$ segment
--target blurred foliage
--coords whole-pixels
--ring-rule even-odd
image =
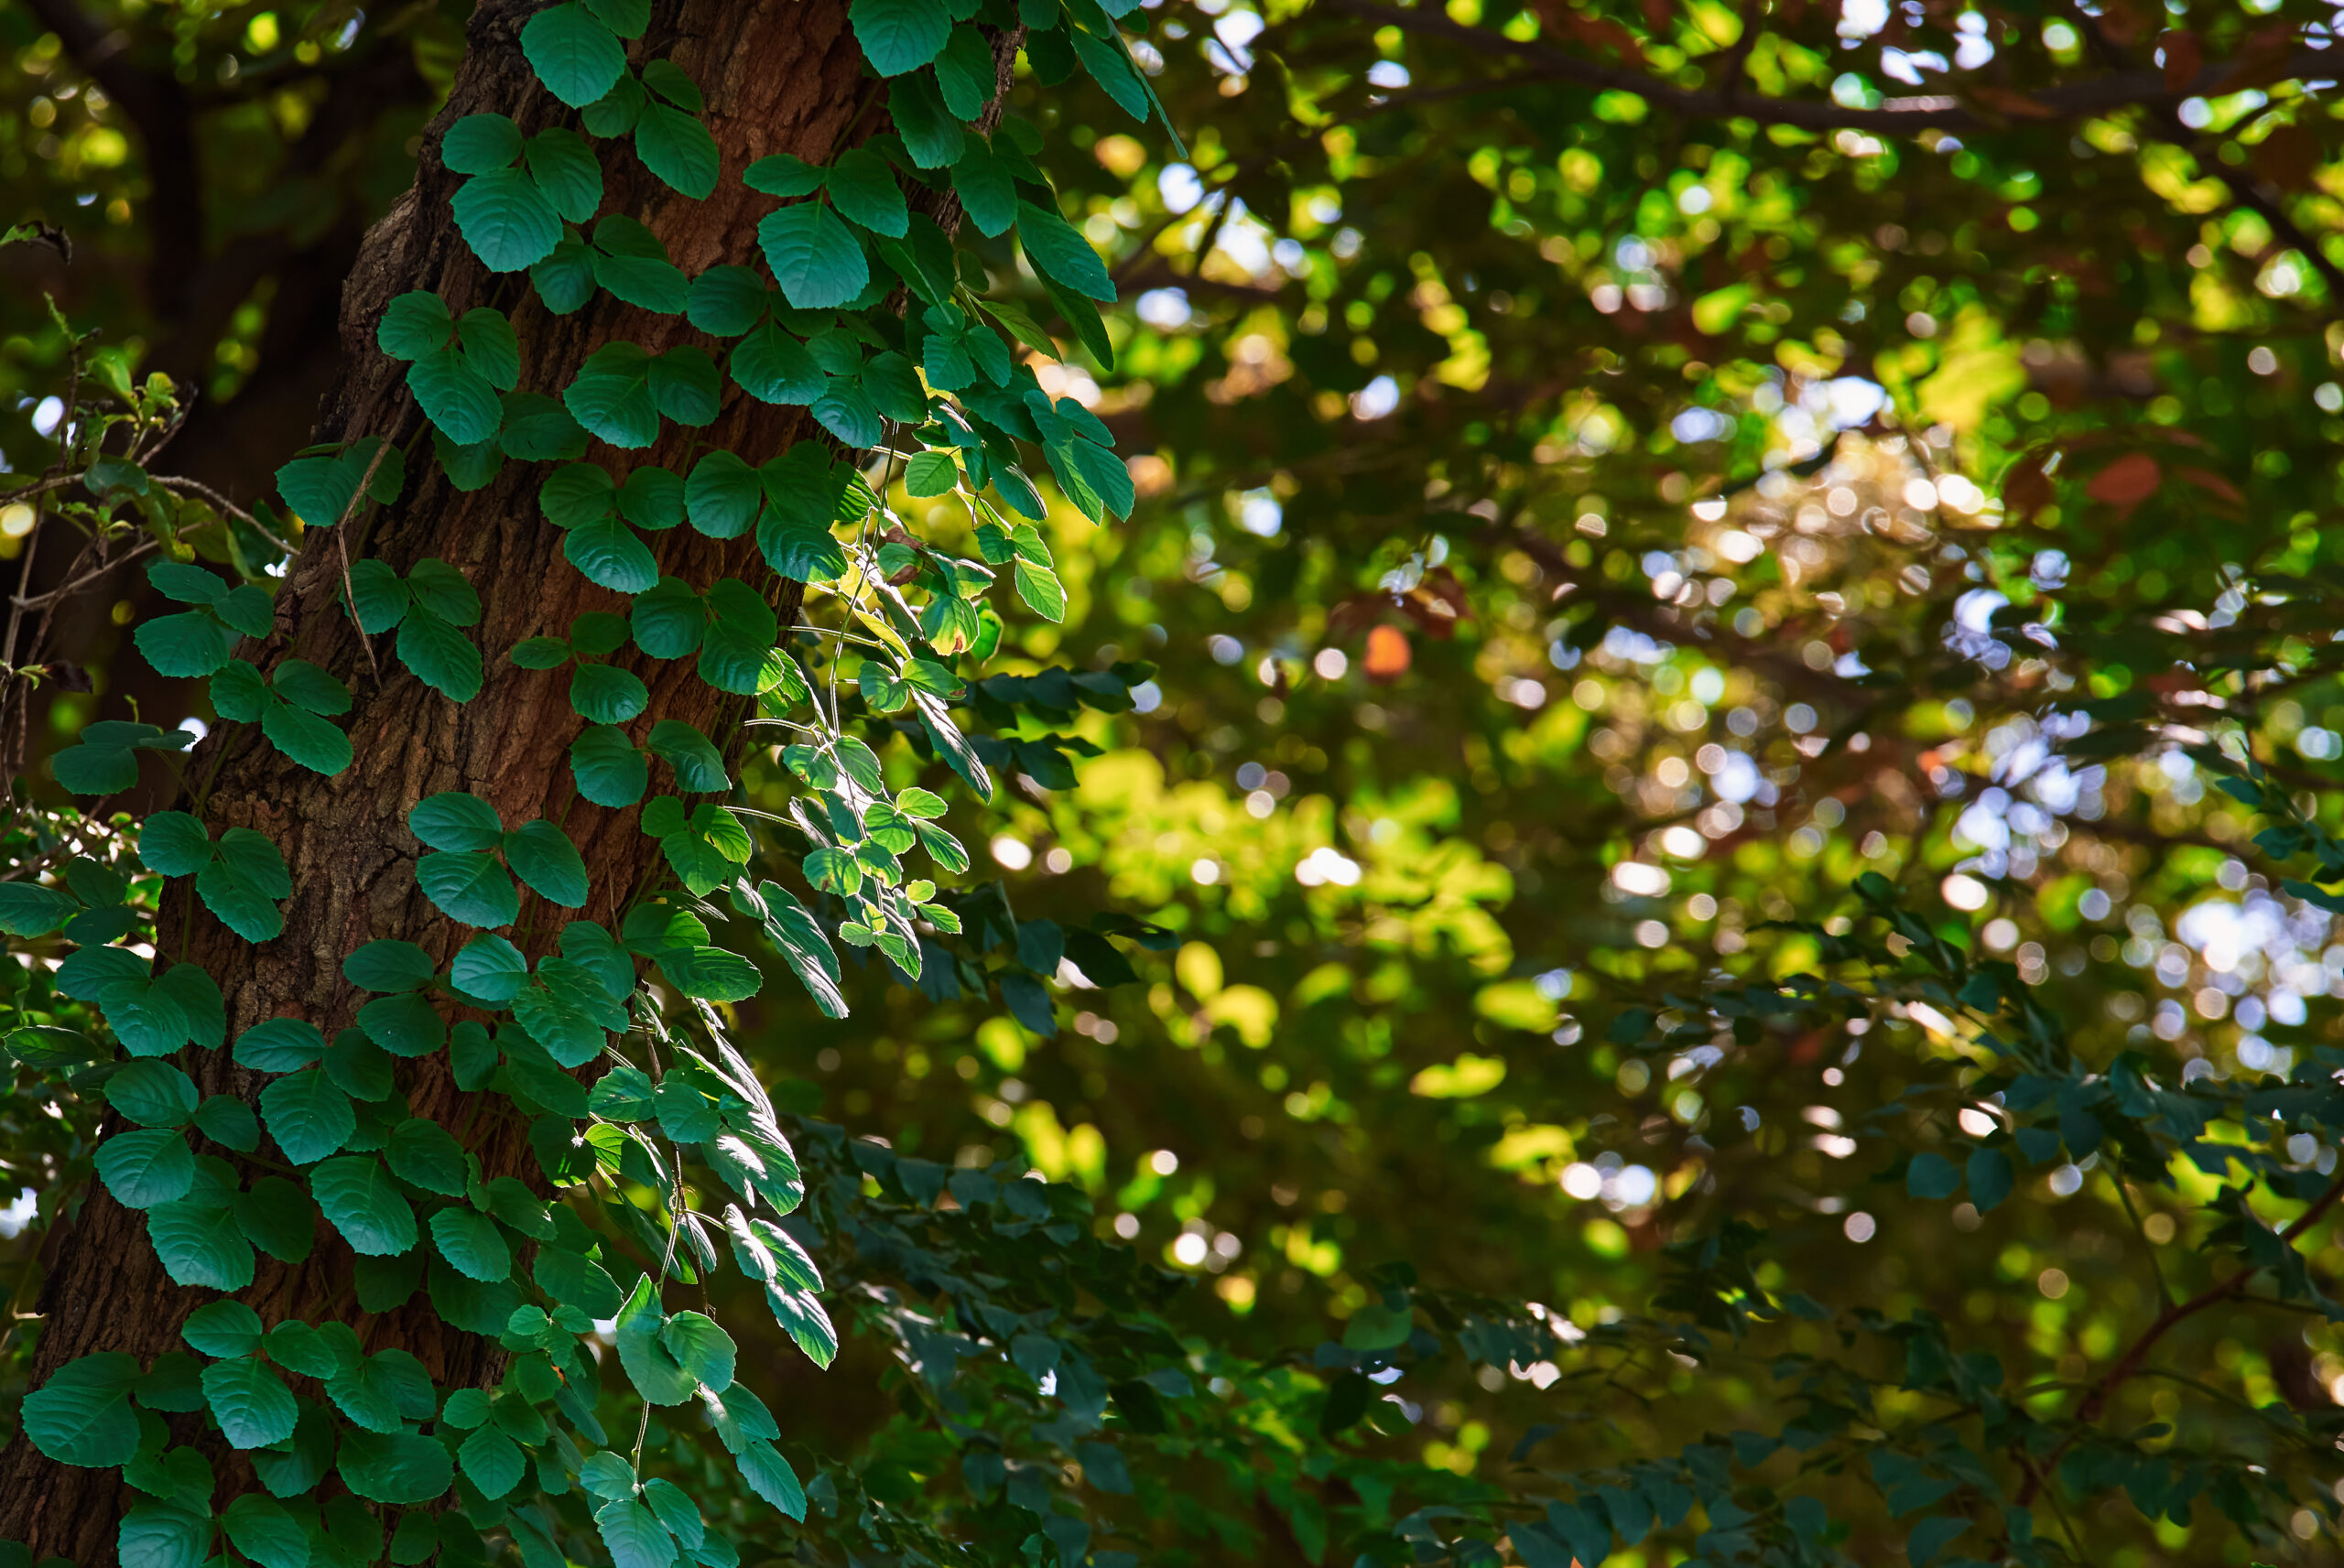
[[[826,1381],[761,1346],[789,1452],[819,1476],[807,1528],[737,1520],[743,1554],[1079,1562],[1086,1549],[1190,1562],[1518,1560],[1560,1568],[1608,1519],[1621,1563],[2022,1560],[2134,1564],[2326,1560],[2335,1550],[2337,1069],[2344,950],[2333,929],[2344,706],[2335,632],[2343,195],[2323,10],[2306,6],[1600,4],[1162,5],[1124,18],[1185,152],[1049,61],[1023,60],[1015,104],[1047,130],[1049,171],[1123,286],[1111,364],[1074,342],[1043,377],[1113,427],[1145,497],[1130,526],[1097,533],[1067,508],[1050,540],[1069,600],[1065,625],[1014,632],[1030,670],[1159,666],[1128,715],[1040,692],[1025,730],[1098,746],[954,829],[989,854],[1019,921],[1123,912],[1172,934],[1139,985],[1094,995],[1074,962],[1042,1032],[933,982],[924,1000],[867,974],[847,1023],[749,1003],[731,1022],[742,1048],[840,1130],[804,1130],[817,1255],[860,1303]],[[304,156],[337,68],[442,81],[456,23],[441,14],[125,6],[92,25],[188,105],[208,217],[174,229],[153,141],[38,4],[13,13],[0,167],[11,215],[57,223],[73,244],[0,252],[4,451],[26,463],[63,349],[38,291],[134,349],[209,333],[194,384],[222,410],[267,386],[266,307],[319,214],[380,208],[429,97]],[[47,1219],[86,1168],[82,1112],[12,1105],[8,1160]],[[187,315],[155,275],[237,249],[246,223],[280,248],[222,316]],[[94,687],[42,700],[51,746],[117,701],[103,626],[60,648]],[[1056,1314],[1090,1380],[1016,1357],[1024,1313]],[[1046,1217],[988,1191],[1024,1162],[1051,1179]],[[38,1271],[34,1221],[11,1265],[19,1305]]]

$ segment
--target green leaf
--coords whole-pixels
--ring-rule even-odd
[[[892,170],[879,155],[867,148],[855,148],[839,156],[830,172],[828,185],[833,203],[842,216],[876,232],[901,239],[908,231],[908,208]]]
[[[613,516],[570,529],[564,541],[564,554],[591,582],[624,594],[639,594],[655,585],[658,576],[655,558],[632,529]]]
[[[129,1462],[139,1446],[140,1426],[127,1397],[142,1373],[136,1359],[123,1352],[103,1352],[69,1361],[56,1370],[41,1389],[25,1397],[19,1417],[24,1433],[42,1454],[60,1463],[95,1468],[114,1468]]]
[[[828,1368],[835,1357],[838,1348],[837,1333],[821,1303],[809,1292],[768,1283],[765,1287],[765,1299],[777,1322],[799,1347],[818,1367]]]
[[[612,807],[628,806],[640,800],[648,783],[648,762],[622,731],[610,726],[586,729],[571,744],[570,758],[579,793],[592,804]]]
[[[619,724],[639,716],[648,706],[649,693],[641,681],[632,674],[606,665],[581,664],[573,672],[569,696],[572,709],[593,724]]]
[[[679,720],[667,719],[655,725],[647,740],[649,751],[669,763],[675,773],[678,788],[686,793],[727,794],[732,785],[717,749],[699,730]]]
[[[410,290],[388,302],[377,329],[377,345],[387,357],[404,361],[417,360],[447,346],[453,339],[455,322],[441,297],[427,290]]]
[[[419,358],[410,366],[407,383],[428,418],[457,446],[467,447],[489,440],[497,433],[504,409],[495,386],[452,349],[441,349]]]
[[[636,124],[635,143],[638,157],[650,171],[670,188],[693,200],[704,200],[713,191],[719,170],[719,156],[714,138],[700,116],[657,102],[646,103]]]
[[[624,1497],[604,1504],[594,1516],[598,1530],[616,1568],[669,1568],[677,1557],[674,1542],[648,1509]]]
[[[769,1441],[754,1440],[744,1444],[735,1458],[742,1478],[755,1494],[793,1519],[803,1520],[806,1510],[806,1499],[803,1488],[790,1465]]]
[[[150,1059],[128,1063],[103,1086],[108,1103],[127,1119],[142,1127],[175,1129],[184,1126],[191,1119],[201,1098],[190,1076],[167,1061]]]
[[[614,1341],[621,1363],[631,1383],[647,1402],[657,1405],[676,1405],[690,1399],[699,1380],[682,1367],[660,1338],[666,1322],[647,1274],[640,1280],[615,1318]]]
[[[466,944],[456,955],[450,965],[450,982],[465,995],[494,1005],[506,1004],[526,982],[528,969],[524,956],[505,937],[484,933]]]
[[[435,1438],[406,1433],[392,1434],[350,1430],[342,1435],[336,1467],[353,1494],[374,1502],[408,1506],[432,1502],[446,1493],[453,1481],[453,1464],[445,1447]]]
[[[526,1458],[522,1449],[506,1434],[492,1426],[482,1425],[466,1438],[458,1452],[458,1459],[467,1478],[489,1499],[500,1498],[511,1492],[526,1473]]]
[[[1961,1173],[1942,1156],[1931,1151],[1915,1155],[1907,1169],[1906,1184],[1909,1195],[1918,1198],[1935,1200],[1949,1197],[1960,1185]]]
[[[490,1283],[510,1278],[513,1261],[509,1246],[491,1217],[469,1210],[453,1206],[441,1209],[431,1217],[430,1227],[434,1245],[450,1264],[469,1278]]]
[[[1036,613],[1055,623],[1063,622],[1068,604],[1062,586],[1053,571],[1021,558],[1014,566],[1014,581],[1019,598]]]
[[[700,1313],[688,1311],[675,1314],[661,1331],[661,1341],[684,1372],[720,1393],[732,1384],[738,1348],[731,1336],[712,1319]]]
[[[260,1108],[270,1135],[290,1162],[306,1166],[337,1152],[347,1142],[356,1129],[355,1109],[348,1095],[318,1068],[291,1073],[268,1084],[260,1093]]]
[[[356,1020],[366,1039],[385,1052],[409,1058],[426,1055],[439,1049],[446,1041],[446,1025],[427,997],[418,991],[374,999],[360,1009]],[[380,1098],[388,1096],[388,1067],[385,1063],[382,1076],[385,1087],[381,1094],[359,1098]],[[331,1054],[326,1064],[330,1071],[335,1066],[335,1059]]]
[[[260,1493],[246,1493],[231,1501],[220,1515],[222,1527],[239,1553],[264,1568],[309,1568],[310,1550],[308,1535],[297,1519],[275,1500]]]
[[[379,993],[390,993],[415,989],[430,983],[436,968],[429,956],[415,944],[393,939],[379,939],[362,945],[342,960],[343,978],[361,989]]]
[[[241,1099],[224,1094],[206,1097],[195,1113],[193,1123],[197,1130],[216,1143],[248,1154],[259,1147],[260,1129],[253,1108]]]
[[[733,378],[752,397],[778,406],[808,406],[822,395],[828,380],[802,343],[776,325],[768,323],[750,332],[732,350],[728,366]]]
[[[518,895],[509,873],[494,858],[483,853],[434,852],[421,857],[416,867],[417,884],[440,911],[457,921],[480,928],[510,925],[519,915]]]
[[[1019,237],[1036,271],[1094,300],[1112,303],[1117,292],[1103,263],[1082,233],[1057,213],[1022,200],[1018,206],[1017,227]]]
[[[808,196],[825,187],[828,171],[793,155],[778,153],[754,160],[743,172],[743,180],[752,189],[777,197],[791,198]]]
[[[43,935],[55,931],[81,908],[78,901],[61,890],[20,882],[0,883],[0,932],[25,937]]]
[[[2007,1153],[1998,1149],[1979,1148],[1973,1151],[1967,1162],[1966,1174],[1972,1205],[1980,1215],[1990,1212],[2009,1196],[2014,1186],[2014,1171]]]
[[[769,213],[759,224],[757,238],[787,302],[798,309],[824,309],[844,305],[858,297],[869,283],[868,263],[851,229],[827,206],[803,203]]]
[[[320,1164],[311,1173],[311,1189],[321,1211],[357,1253],[367,1256],[394,1256],[412,1250],[418,1238],[415,1212],[378,1162],[368,1156],[337,1156]]]
[[[478,696],[483,683],[483,661],[478,647],[450,622],[418,606],[400,627],[395,651],[402,663],[428,686],[454,701],[465,702]]]
[[[238,1292],[252,1284],[255,1270],[253,1248],[244,1238],[229,1208],[198,1197],[157,1205],[148,1211],[148,1237],[168,1275],[176,1283],[185,1286],[204,1286],[224,1292]]]
[[[131,1209],[143,1209],[183,1198],[192,1187],[196,1173],[195,1159],[181,1135],[174,1130],[157,1129],[116,1133],[100,1144],[94,1160],[97,1173],[117,1202]]]
[[[849,14],[859,43],[871,68],[883,77],[897,77],[929,63],[944,47],[951,30],[952,16],[944,0],[854,0]]]
[[[294,1395],[272,1368],[248,1355],[213,1362],[201,1373],[201,1384],[207,1402],[231,1448],[252,1449],[282,1442],[292,1435],[299,1415]]]
[[[208,832],[194,816],[179,811],[163,811],[151,814],[141,826],[138,850],[139,857],[148,869],[168,878],[192,874],[212,860],[215,851]]]
[[[596,224],[591,263],[598,284],[624,302],[662,314],[680,314],[687,307],[689,289],[682,272],[670,262],[664,245],[637,220],[613,213]]]
[[[209,1511],[183,1498],[141,1503],[123,1513],[117,1531],[116,1558],[122,1568],[199,1568],[209,1552],[212,1532]]]
[[[771,881],[761,882],[752,891],[744,881],[734,883],[732,899],[736,911],[758,921],[766,935],[781,952],[825,1016],[842,1019],[850,1014],[842,990],[842,974],[834,950],[814,917],[787,890]]]
[[[133,634],[136,645],[158,674],[173,677],[209,676],[229,662],[231,643],[228,635],[213,613],[199,611],[160,617],[143,622]]]
[[[265,1326],[256,1312],[244,1303],[222,1300],[196,1308],[181,1327],[181,1336],[193,1350],[211,1357],[247,1357],[261,1346]]]
[[[925,498],[950,493],[959,484],[960,478],[959,466],[950,453],[943,451],[923,451],[914,455],[907,463],[906,479],[908,492],[915,497]]]
[[[316,1214],[305,1190],[296,1183],[278,1177],[267,1176],[255,1179],[250,1190],[232,1195],[229,1206],[243,1236],[261,1251],[284,1263],[305,1262],[313,1249]]]
[[[408,827],[417,838],[430,849],[454,852],[476,852],[496,849],[503,842],[504,829],[494,806],[476,796],[453,791],[423,797],[408,813]]]
[[[625,70],[625,53],[617,38],[581,5],[569,2],[535,14],[520,32],[524,56],[549,92],[571,108],[583,108],[606,96]]]
[[[565,832],[549,821],[537,820],[521,825],[505,837],[505,850],[507,864],[535,892],[565,908],[581,908],[586,903],[590,890],[586,868],[580,852]]]
[[[298,764],[327,776],[337,775],[349,766],[353,759],[353,748],[345,733],[326,719],[282,702],[272,702],[264,709],[261,719],[262,732],[277,749]]]
[[[924,74],[909,74],[898,77],[891,86],[888,99],[890,116],[915,166],[924,169],[943,168],[957,163],[967,143],[967,132],[949,113],[931,77]]]
[[[459,230],[472,251],[492,273],[523,271],[549,255],[562,237],[561,217],[531,179],[518,169],[505,168],[477,175],[462,183],[450,197],[450,207]]]
[[[427,1118],[409,1118],[394,1129],[385,1146],[385,1157],[393,1173],[411,1185],[445,1195],[461,1196],[465,1193],[467,1173],[464,1150],[445,1128]]]
[[[441,162],[452,172],[468,175],[483,174],[508,168],[522,157],[524,144],[521,133],[509,117],[495,114],[472,114],[459,120],[443,136],[440,150]]]
[[[682,425],[701,427],[712,423],[721,408],[722,378],[711,358],[701,349],[689,345],[669,351],[650,362],[647,373],[649,393],[660,413]],[[678,486],[676,520],[680,522],[680,490]]]
[[[603,178],[599,160],[587,142],[575,133],[557,126],[529,139],[523,157],[531,178],[562,219],[582,224],[592,218],[603,199]]]

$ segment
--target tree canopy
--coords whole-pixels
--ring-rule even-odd
[[[614,1563],[1624,1563],[2321,1562],[2338,1542],[2344,1102],[2344,664],[2336,637],[2344,231],[2328,11],[2293,5],[1611,3],[856,4],[784,81],[744,55],[678,87],[635,46],[639,121],[598,123],[528,18],[632,8],[31,1],[1,17],[0,565],[13,566],[0,738],[14,776],[0,916],[11,938],[6,1258],[16,1451],[126,1465],[123,1562]],[[305,1161],[271,1096],[350,1099],[364,1065],[236,1025],[242,1078],[198,1099],[203,1000],[125,1006],[86,953],[184,954],[196,918],[275,943],[307,890],[202,820],[216,737],[250,729],[311,773],[392,779],[407,737],[335,722],[358,692],[421,708],[513,668],[545,670],[576,793],[658,841],[647,880],[590,911],[625,982],[596,1012],[590,957],[525,922],[440,1000],[517,1002],[478,1077],[578,1131],[519,1155],[520,1207],[451,1202],[376,1261],[325,1166],[429,1203],[429,1161],[396,1159],[383,1111]],[[101,1186],[122,1202],[188,1126],[231,1190],[305,1169],[368,1361],[409,1297],[501,1347],[470,1382],[388,1362],[371,1428],[330,1351],[286,1433],[246,1444],[210,1387],[249,1360],[235,1276],[166,1262],[200,1356],[53,1373],[53,1280]],[[329,555],[370,511],[407,516],[459,492],[509,496],[571,570],[634,602],[505,646],[481,572]],[[344,304],[427,200],[505,291],[496,342],[373,303],[417,406],[395,443],[347,415]],[[543,834],[453,805],[398,844],[434,909],[469,928],[567,884]],[[689,403],[682,353],[814,423],[671,499],[612,481]],[[538,384],[567,287],[685,321],[659,359],[559,338],[608,395]],[[713,189],[761,192],[730,236],[688,251],[614,202],[684,190],[709,103]],[[782,165],[731,108],[826,93],[843,149],[884,110],[885,143]],[[667,575],[637,534],[758,542],[772,590]],[[447,109],[494,48],[525,51],[544,90],[493,133]],[[472,1248],[535,1257],[509,1323],[438,1282]],[[673,691],[646,658],[743,697],[746,730],[647,728]],[[449,1032],[412,980],[341,969],[382,1029]],[[472,438],[430,374],[515,360]],[[562,205],[560,136],[602,149],[614,197]],[[270,622],[305,580],[352,632],[320,645]],[[278,662],[247,690],[195,666],[250,636]],[[718,1140],[736,1114],[776,1130],[754,1176]],[[366,1478],[440,1463],[450,1506]],[[790,1196],[726,1228],[743,1180]]]

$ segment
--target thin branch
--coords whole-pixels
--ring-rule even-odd
[[[1485,57],[1524,61],[1532,69],[1486,84],[1492,92],[1557,80],[1593,89],[1631,92],[1663,110],[1695,118],[1745,119],[1816,130],[1848,129],[1898,134],[1931,129],[1959,133],[2005,129],[2013,119],[2056,122],[2088,118],[2134,106],[2173,112],[2187,99],[2218,92],[2234,62],[2211,62],[2178,89],[2168,85],[2162,70],[2141,69],[2112,72],[2013,97],[2010,114],[1972,106],[1953,93],[1890,99],[1875,109],[1850,108],[1827,102],[1774,99],[1745,93],[1734,83],[1723,91],[1685,89],[1645,71],[1598,64],[1538,41],[1518,42],[1489,29],[1460,24],[1437,11],[1404,9],[1369,0],[1322,0],[1326,8],[1373,24],[1440,39]],[[2284,61],[2284,76],[2329,78],[2339,74],[2337,54],[2306,48]]]

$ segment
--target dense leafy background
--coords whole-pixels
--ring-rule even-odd
[[[1025,922],[1123,911],[1174,935],[1132,987],[1057,989],[1053,1019],[850,973],[851,1020],[824,1023],[778,991],[736,1010],[734,1035],[797,1107],[904,1155],[970,1171],[1024,1159],[1061,1184],[1062,1241],[968,1197],[924,1220],[939,1178],[808,1139],[825,1269],[858,1300],[831,1373],[744,1345],[793,1452],[832,1477],[815,1551],[1043,1552],[1015,1486],[1072,1458],[1097,1545],[1156,1558],[1324,1561],[1493,1538],[1562,1472],[1675,1459],[1707,1434],[1718,1478],[1660,1552],[1990,1556],[2013,1536],[2098,1563],[2240,1562],[2332,1550],[2336,1248],[2315,1229],[2291,1266],[2181,1319],[2101,1410],[2091,1396],[2171,1300],[2218,1285],[2328,1183],[2339,1119],[2327,1073],[2340,970],[2309,838],[2255,839],[2288,810],[2335,826],[2334,519],[2336,208],[2318,10],[1691,5],[1385,8],[1358,1],[1271,13],[1167,5],[1128,17],[1185,148],[1030,58],[1015,102],[1045,130],[1045,162],[1122,287],[1111,367],[1081,347],[1044,375],[1112,427],[1144,497],[1128,526],[1053,515],[1065,623],[1012,627],[1002,671],[1159,665],[1134,714],[1029,685],[1023,735],[1081,734],[1101,756],[1018,752],[1016,790],[954,824]],[[109,12],[144,59],[185,59],[206,209],[189,227],[152,136],[21,10],[0,157],[12,212],[64,226],[76,253],[6,252],[7,455],[29,470],[61,350],[38,291],[278,442],[213,482],[259,486],[306,416],[263,407],[301,372],[293,304],[339,277],[324,246],[394,194],[459,21],[423,8],[342,35],[342,11]],[[955,1358],[981,1309],[1080,1316],[1137,1493],[1127,1500],[1012,1361]],[[1376,1349],[1394,1263],[1444,1296],[1363,1422],[1327,1417],[1352,1345]],[[118,706],[141,678],[100,612],[68,647],[96,689],[43,702],[37,752]],[[9,1159],[51,1207],[86,1167],[88,1122],[14,1106]],[[2232,1161],[2176,1155],[2168,1107],[2090,1093],[2126,1054],[2166,1092],[2190,1085]],[[2024,1147],[1974,1094],[2010,1087],[1983,1027],[2075,1088],[2018,1113],[2065,1141]],[[338,71],[408,83],[412,104],[356,124]],[[1846,988],[1796,1006],[1721,992],[1806,973]],[[1737,1323],[1755,1291],[1812,1298],[1827,1319]],[[2009,1154],[2007,1200],[1955,1184],[1980,1142]],[[1899,936],[1854,886],[1868,872],[1901,890]],[[1847,1533],[1809,1533],[1789,1494],[1823,1496]],[[1637,1326],[1653,1311],[1708,1325],[1705,1345]],[[1160,1419],[1130,1382],[1177,1360]],[[788,1539],[742,1516],[744,1555]],[[2251,754],[2271,785],[2223,792]]]

